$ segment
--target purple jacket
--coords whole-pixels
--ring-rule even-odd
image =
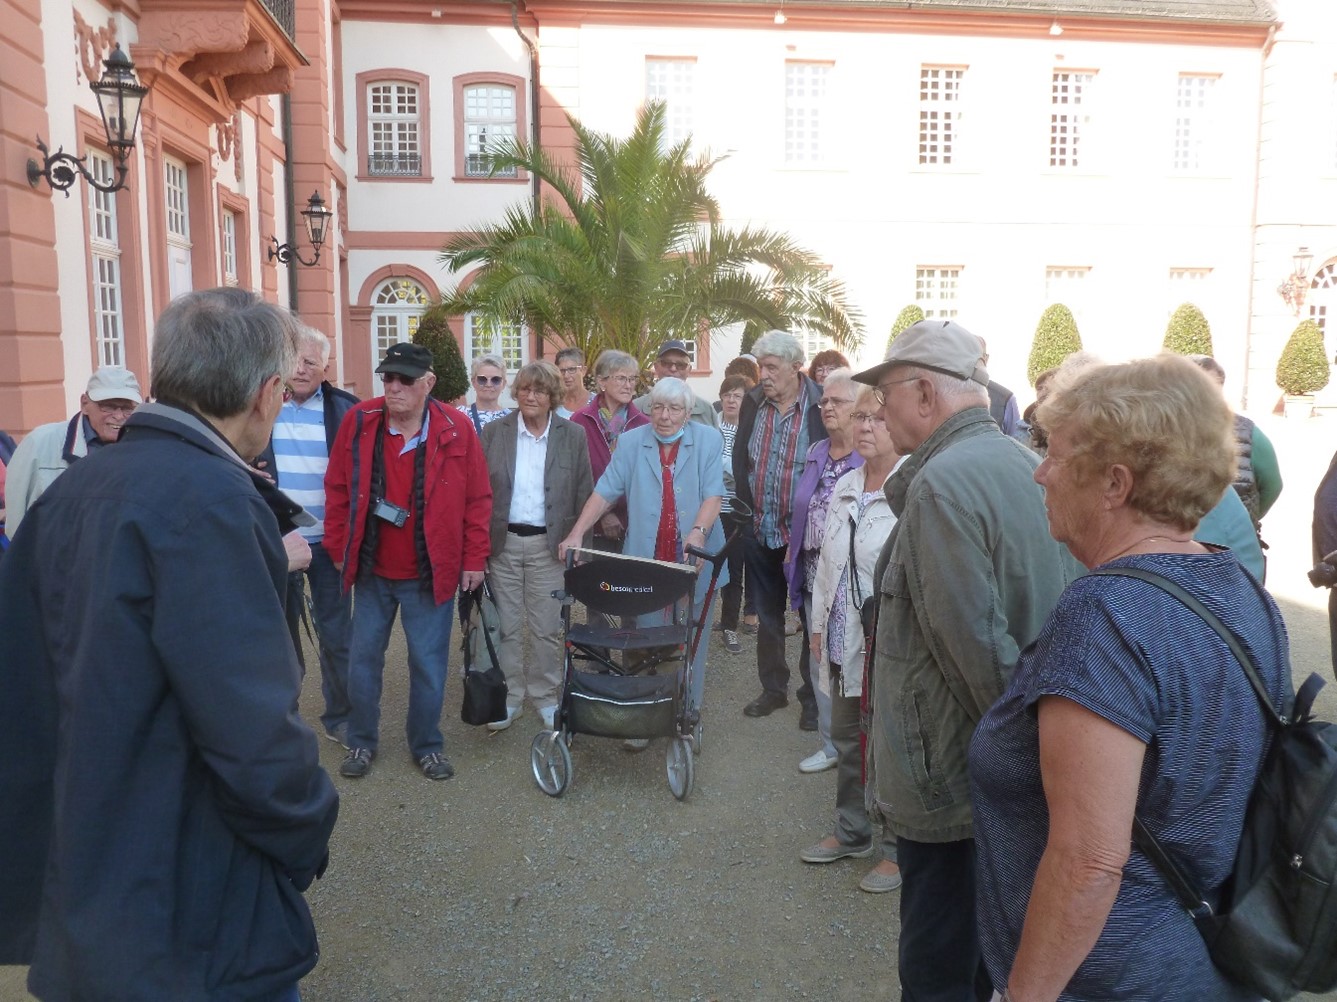
[[[802,591],[805,583],[803,563],[800,557],[803,547],[808,508],[829,457],[830,447],[829,439],[824,439],[813,444],[807,454],[803,473],[796,488],[789,545],[784,562],[784,569],[791,608],[798,609],[802,607]],[[849,455],[849,470],[863,465],[864,459],[856,450]]]

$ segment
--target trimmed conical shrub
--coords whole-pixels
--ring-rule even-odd
[[[1191,355],[1198,354],[1212,356],[1213,352],[1210,327],[1202,311],[1192,303],[1184,303],[1176,309],[1167,326],[1163,343],[1163,350],[1183,355]]]
[[[887,349],[890,350],[891,344],[902,332],[915,323],[925,319],[925,315],[921,307],[914,303],[903,308],[893,322],[887,343]]]
[[[1306,319],[1296,327],[1285,345],[1276,367],[1276,383],[1286,394],[1295,396],[1313,393],[1325,387],[1329,383],[1330,371],[1321,328],[1311,319]]]
[[[458,343],[448,324],[447,316],[440,306],[428,309],[420,319],[418,327],[412,338],[413,342],[427,347],[433,354],[433,368],[437,379],[431,395],[445,402],[449,402],[467,394],[469,387],[469,377]]]
[[[1080,335],[1074,318],[1070,310],[1061,304],[1054,304],[1047,308],[1042,315],[1036,329],[1027,367],[1028,382],[1034,386],[1037,377],[1046,370],[1057,367],[1070,355],[1082,349]]]

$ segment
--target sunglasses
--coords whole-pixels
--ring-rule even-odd
[[[490,376],[476,375],[473,380],[480,386],[501,386],[504,381],[504,376]]]
[[[411,387],[417,382],[420,377],[403,375],[398,373],[390,372],[382,373],[383,383],[387,384],[398,383],[406,387]]]

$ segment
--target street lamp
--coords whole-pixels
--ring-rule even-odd
[[[296,246],[288,243],[279,243],[276,237],[271,236],[271,245],[268,249],[268,260],[277,258],[280,264],[289,264],[294,260],[305,266],[313,266],[318,263],[321,248],[325,240],[329,220],[333,214],[326,206],[318,191],[313,191],[304,210],[300,213],[305,219],[309,240],[315,252],[310,262],[301,257]]]
[[[1301,246],[1293,256],[1293,272],[1278,287],[1277,292],[1292,309],[1294,315],[1298,316],[1303,305],[1309,286],[1309,268],[1313,256],[1307,247]]]
[[[34,158],[27,161],[27,175],[30,185],[36,187],[40,179],[45,178],[52,189],[62,191],[69,197],[69,191],[80,174],[94,188],[109,193],[124,189],[128,172],[127,161],[134,147],[141,105],[149,89],[136,80],[133,64],[118,44],[104,62],[105,71],[101,80],[89,85],[97,98],[107,145],[116,163],[117,175],[115,182],[99,182],[86,167],[82,158],[63,152],[63,146],[52,155],[41,137],[37,137],[37,147],[45,159],[40,165]]]

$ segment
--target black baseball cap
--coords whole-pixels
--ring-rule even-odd
[[[432,370],[433,357],[429,349],[424,346],[407,342],[401,342],[393,345],[389,348],[382,362],[375,370],[378,374],[385,373],[393,373],[409,377],[417,378]]]

